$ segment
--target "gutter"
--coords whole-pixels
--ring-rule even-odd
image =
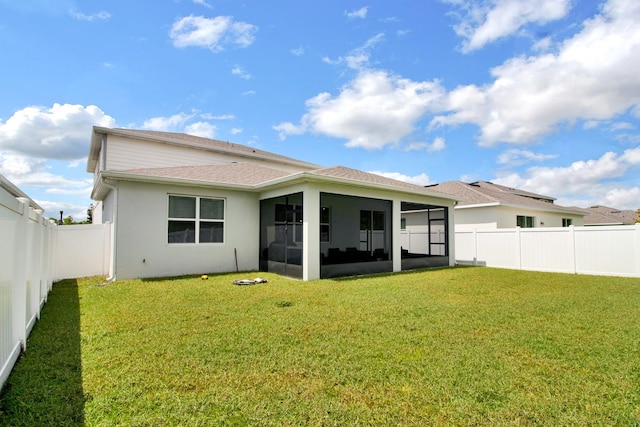
[[[117,228],[118,220],[117,222],[118,208],[118,189],[117,182],[104,178],[102,175],[100,179],[101,184],[111,189],[114,193],[114,198],[111,236],[111,257],[110,262],[109,275],[106,280],[107,284],[116,281],[117,247]]]

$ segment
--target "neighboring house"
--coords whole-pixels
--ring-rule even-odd
[[[629,210],[622,210],[604,206],[598,205],[587,208],[572,207],[571,209],[579,210],[585,213],[584,222],[584,226],[626,225],[631,225],[640,222],[640,216],[637,211]]]
[[[96,201],[93,214],[94,222],[111,222],[113,227],[110,279],[120,279],[171,276],[190,274],[257,270],[273,272],[305,280],[377,272],[394,272],[415,268],[454,265],[453,249],[453,215],[454,197],[423,187],[340,166],[327,168],[245,146],[177,133],[93,127],[87,170],[95,175],[92,198]],[[439,241],[429,241],[429,235],[412,251],[402,247],[401,232],[402,216],[412,213],[425,218],[442,231]]]
[[[555,199],[551,197],[507,187],[484,181],[469,183],[458,181],[450,181],[435,185],[427,188],[457,197],[459,201],[455,208],[455,229],[459,231],[463,230],[476,229],[551,227],[582,226],[585,213],[580,209],[561,206],[554,204]]]

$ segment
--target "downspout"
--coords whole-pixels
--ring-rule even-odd
[[[117,243],[116,245],[117,228],[118,220],[117,222],[118,208],[118,190],[117,181],[101,178],[102,184],[109,188],[113,191],[114,195],[111,235],[111,239],[110,243],[111,249],[110,262],[109,275],[106,280],[109,283],[116,281],[116,259],[117,261],[116,253]]]

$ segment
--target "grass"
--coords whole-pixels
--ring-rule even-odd
[[[230,280],[256,274],[211,276],[206,282],[197,277],[160,280],[132,280],[98,287],[99,278],[57,282],[29,340],[27,349],[0,395],[0,425],[255,425],[264,426],[319,425],[640,425],[640,282],[636,279],[539,273],[483,268],[455,268],[353,279],[301,282],[266,274],[270,283],[251,286],[234,286]]]

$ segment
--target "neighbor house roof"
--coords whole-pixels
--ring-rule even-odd
[[[179,133],[166,132],[117,128],[107,128],[94,126],[92,136],[89,156],[87,164],[87,172],[93,172],[97,163],[103,135],[114,135],[142,140],[148,140],[168,144],[230,154],[243,157],[249,160],[268,160],[307,169],[319,168],[319,165],[306,162],[239,144]]]
[[[585,212],[584,223],[586,225],[627,225],[636,223],[636,221],[640,221],[640,217],[636,211],[630,210],[622,210],[605,206],[598,205],[587,208],[572,207],[572,209],[580,210]]]
[[[552,211],[582,215],[585,215],[581,210],[554,204],[554,198],[539,194],[495,184],[487,181],[479,181],[471,183],[466,183],[459,181],[448,181],[443,183],[434,185],[429,187],[438,191],[459,197],[460,201],[455,208],[464,208],[484,206],[515,206],[538,210]]]

